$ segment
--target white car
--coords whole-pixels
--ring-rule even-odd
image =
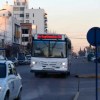
[[[4,60],[0,60],[0,100],[11,100],[16,99],[17,100],[21,100],[21,96],[22,86],[22,78],[21,77],[17,72],[13,63],[14,62]]]
[[[93,63],[96,59],[96,57],[92,57],[91,60]]]

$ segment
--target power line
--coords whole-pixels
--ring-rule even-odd
[[[68,37],[71,39],[85,39],[87,38],[83,38],[79,37],[80,38],[76,37]]]

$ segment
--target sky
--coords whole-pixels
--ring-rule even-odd
[[[77,52],[81,47],[82,49],[86,46],[90,44],[87,43],[86,36],[86,35],[89,29],[93,27],[100,27],[100,0],[29,0],[29,8],[33,8],[32,7],[36,9],[39,8],[39,7],[44,9],[48,15],[47,14],[48,20],[48,28],[49,32],[54,32],[63,34],[67,34],[71,40],[74,48],[75,49],[73,50]],[[0,0],[0,8],[1,8],[5,1],[7,1],[10,3],[8,4],[13,4],[13,0],[4,0]]]

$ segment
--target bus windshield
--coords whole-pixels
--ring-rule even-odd
[[[38,41],[33,41],[33,45],[32,56],[37,57],[41,57],[56,58],[65,58],[67,56],[66,51],[66,42],[64,41],[46,41],[40,40]]]

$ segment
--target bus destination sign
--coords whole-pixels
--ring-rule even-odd
[[[62,39],[62,35],[53,35],[45,34],[47,35],[41,34],[40,33],[37,37],[37,39]]]

